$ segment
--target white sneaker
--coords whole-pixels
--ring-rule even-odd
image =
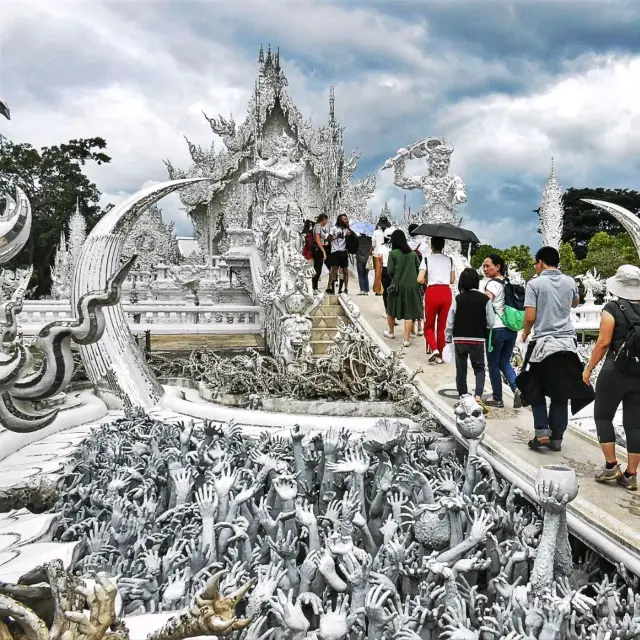
[[[441,359],[441,355],[437,350],[430,355],[428,362],[431,364],[436,364],[439,359]]]
[[[395,338],[394,334],[387,330],[385,330],[383,334],[385,338],[389,339],[393,339]]]
[[[409,347],[410,345],[410,341],[406,340],[403,340],[403,344],[402,342],[403,347]]]
[[[411,332],[410,337],[413,338],[417,338],[419,334],[415,332]]]

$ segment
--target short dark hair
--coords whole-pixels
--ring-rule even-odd
[[[560,262],[560,256],[558,250],[553,247],[549,246],[544,246],[538,250],[535,256],[536,262],[541,262],[550,267],[558,267]]]
[[[381,216],[378,221],[377,226],[377,228],[379,228],[383,231],[384,231],[391,226],[389,221],[387,217],[385,216]]]
[[[408,244],[404,233],[401,229],[396,229],[391,235],[391,244],[392,250],[397,249],[401,250],[402,252],[406,254],[411,252],[411,249]]]
[[[479,288],[480,281],[480,277],[478,273],[475,269],[469,267],[464,269],[460,275],[458,283],[458,289],[462,292],[468,291]]]
[[[438,251],[442,251],[444,249],[445,243],[445,239],[441,237],[432,237],[431,240],[431,246],[432,250]]]
[[[316,221],[317,223],[321,223],[328,219],[329,217],[326,213],[323,213],[319,214]]]
[[[499,271],[502,276],[506,276],[506,265],[504,259],[498,254],[490,254],[485,257],[490,259],[495,266],[498,267]]]
[[[412,235],[414,231],[418,228],[419,225],[415,223],[413,223],[408,226],[408,231],[409,235]]]

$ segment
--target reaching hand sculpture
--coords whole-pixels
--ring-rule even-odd
[[[61,478],[57,509],[61,515],[55,538],[86,541],[86,550],[73,569],[82,575],[116,575],[125,613],[177,612],[150,640],[182,640],[193,635],[231,636],[244,640],[275,638],[330,640],[357,638],[413,640],[499,638],[549,640],[601,639],[611,630],[611,637],[629,638],[640,629],[640,599],[626,593],[635,580],[630,575],[606,577],[590,557],[573,571],[564,508],[576,489],[551,470],[540,477],[539,494],[544,520],[478,456],[470,456],[465,464],[437,452],[438,440],[409,434],[404,426],[386,420],[358,439],[339,427],[318,435],[295,428],[289,438],[266,433],[256,439],[243,438],[237,424],[169,424],[140,415],[101,426],[79,447]],[[457,415],[460,432],[473,441],[484,426],[474,402],[465,399]],[[246,594],[245,618],[233,611]]]

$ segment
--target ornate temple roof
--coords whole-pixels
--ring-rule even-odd
[[[330,87],[328,122],[324,127],[314,128],[310,121],[304,119],[301,112],[293,103],[286,90],[288,83],[281,67],[279,50],[273,51],[268,47],[266,55],[261,45],[258,58],[258,72],[252,96],[248,104],[247,115],[242,124],[237,125],[232,115],[227,118],[222,116],[210,117],[204,114],[212,132],[220,136],[225,146],[223,150],[216,152],[213,143],[208,150],[187,140],[193,164],[186,172],[175,168],[170,161],[165,161],[170,178],[210,176],[213,181],[199,184],[184,190],[181,194],[182,203],[190,210],[211,200],[215,193],[225,189],[237,173],[245,159],[254,159],[270,155],[265,147],[265,129],[270,113],[279,108],[298,146],[298,153],[308,162],[314,173],[328,189],[344,191],[348,184],[354,191],[343,196],[354,201],[349,206],[357,206],[357,201],[371,197],[375,187],[375,179],[372,175],[364,181],[349,183],[360,155],[345,156],[343,145],[343,127],[336,121],[334,89]],[[330,200],[335,196],[327,194]]]

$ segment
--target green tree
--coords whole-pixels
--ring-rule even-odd
[[[497,254],[502,256],[504,252],[502,250],[487,244],[480,244],[476,246],[475,250],[472,249],[471,264],[473,268],[477,269],[481,267],[485,259],[491,254]]]
[[[596,269],[601,276],[606,278],[612,276],[622,264],[638,264],[638,255],[630,236],[626,233],[614,235],[604,232],[599,232],[592,237],[587,246],[587,254],[585,258],[579,261],[579,273],[585,273],[590,269]]]
[[[617,204],[636,214],[640,211],[640,192],[627,189],[581,188],[569,188],[563,197],[564,217],[563,242],[571,242],[579,259],[584,258],[591,238],[598,232],[606,232],[612,235],[623,233],[624,229],[612,216],[581,200],[590,199],[600,200]]]
[[[507,264],[514,263],[519,271],[524,273],[532,268],[533,264],[533,259],[530,247],[526,245],[515,245],[501,252]]]
[[[559,250],[560,256],[560,266],[563,273],[572,277],[581,273],[580,261],[576,257],[573,248],[570,243],[562,243]]]
[[[37,286],[37,296],[46,295],[50,289],[50,268],[53,264],[54,252],[62,231],[66,232],[69,219],[78,201],[81,211],[86,218],[88,231],[93,227],[102,214],[98,204],[101,193],[83,172],[83,166],[90,160],[99,165],[110,162],[111,158],[103,151],[106,147],[105,139],[97,138],[72,140],[65,144],[43,148],[39,151],[28,144],[15,144],[5,139],[0,143],[0,193],[12,193],[16,186],[20,186],[28,196],[32,209],[32,231],[28,242],[22,252],[10,263],[10,267],[25,267],[32,263],[35,268],[31,286]]]

